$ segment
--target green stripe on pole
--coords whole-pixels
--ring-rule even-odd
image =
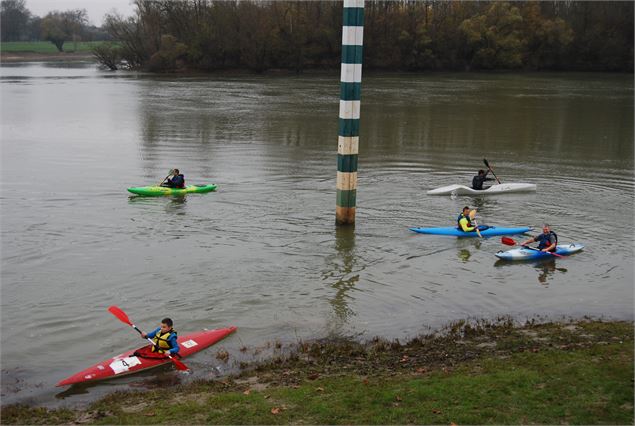
[[[342,63],[353,64],[361,64],[363,59],[363,46],[353,45],[342,45]]]
[[[339,136],[359,136],[359,119],[345,119],[339,118]]]
[[[356,189],[350,190],[343,190],[337,189],[337,199],[336,204],[340,207],[350,208],[356,206]]]
[[[356,83],[342,82],[341,84],[340,99],[346,101],[357,101],[361,100],[361,83]]]
[[[343,26],[363,26],[364,22],[364,8],[344,8],[343,15]]]
[[[358,154],[352,154],[348,155],[338,154],[337,159],[337,170],[340,172],[346,172],[348,173],[357,171],[358,161]]]

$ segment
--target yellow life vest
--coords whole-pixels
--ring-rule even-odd
[[[160,330],[158,331],[153,339],[155,345],[152,346],[152,352],[164,353],[168,350],[172,349],[169,340],[173,334],[176,335],[176,331],[173,329],[163,334],[162,335]]]

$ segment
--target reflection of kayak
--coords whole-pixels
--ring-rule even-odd
[[[506,183],[502,184],[495,184],[484,190],[475,190],[468,186],[455,184],[434,189],[427,192],[428,195],[449,195],[453,194],[458,195],[484,195],[508,193],[531,192],[536,191],[536,185],[527,183]]]
[[[133,187],[126,189],[131,193],[144,196],[154,196],[177,195],[192,193],[204,193],[214,191],[217,189],[217,185],[213,184],[208,184],[206,185],[189,185],[184,188],[174,188],[157,186]]]
[[[414,227],[409,229],[415,232],[424,234],[439,235],[462,237],[478,237],[477,232],[464,232],[455,227],[425,228],[418,228]],[[522,234],[531,231],[532,228],[528,227],[517,227],[511,228],[490,226],[486,229],[482,230],[484,226],[480,224],[479,228],[480,232],[483,237],[499,236],[504,235]]]
[[[532,249],[521,247],[505,251],[499,251],[496,255],[499,259],[512,261],[519,260],[533,260],[556,257],[551,254]],[[556,253],[562,256],[566,256],[581,251],[584,247],[584,245],[575,243],[569,244],[560,244],[556,246]]]
[[[150,345],[134,350],[129,351],[92,366],[70,377],[59,382],[56,386],[61,386],[106,379],[134,373],[162,365],[172,363],[169,359],[164,357],[160,358],[150,358],[135,356],[134,352],[146,352]],[[178,338],[178,342],[180,347],[179,355],[183,358],[200,351],[216,343],[235,331],[236,327],[232,327],[213,330],[205,330],[189,334]]]

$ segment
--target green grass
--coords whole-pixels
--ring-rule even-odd
[[[49,53],[57,53],[58,51],[56,47],[51,42],[43,41],[39,41],[35,42],[4,42],[0,43],[0,52],[23,53],[27,52],[44,54]],[[65,52],[84,52],[89,53],[93,47],[104,43],[103,41],[89,42],[79,42],[75,43],[70,40],[63,45]]]
[[[571,350],[551,349],[516,353],[504,358],[490,357],[465,363],[451,370],[440,369],[415,375],[412,371],[384,373],[368,377],[347,373],[324,376],[314,381],[306,380],[295,386],[272,385],[268,388],[244,393],[248,386],[237,389],[235,385],[219,382],[200,382],[185,386],[141,393],[116,393],[92,405],[87,412],[76,412],[75,418],[97,424],[190,424],[197,423],[220,424],[407,424],[575,424],[633,424],[633,344],[631,340],[606,342],[582,349]],[[66,410],[47,411],[42,409],[22,407],[4,407],[2,423],[46,423],[67,422],[74,417]],[[272,413],[273,408],[279,408],[277,415]]]
[[[70,423],[118,424],[195,423],[224,424],[280,424],[297,423],[320,424],[536,424],[633,424],[633,322],[579,321],[575,323],[528,324],[520,328],[504,321],[497,324],[459,322],[451,326],[445,335],[422,336],[404,344],[375,340],[367,344],[345,340],[301,342],[293,356],[276,358],[248,367],[240,377],[172,386],[167,383],[160,389],[146,392],[121,392],[110,395],[83,410],[47,410],[39,407],[19,406],[2,406],[2,422],[8,424],[47,424]]]

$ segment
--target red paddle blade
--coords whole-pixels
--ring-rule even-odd
[[[511,238],[507,237],[502,237],[501,240],[502,243],[506,245],[512,246],[517,244],[516,241]]]
[[[131,326],[133,325],[131,321],[129,319],[126,313],[116,306],[113,305],[108,308],[108,311],[116,317],[121,321]]]
[[[169,358],[171,359],[171,360],[174,364],[177,370],[184,371],[186,371],[190,369],[183,363],[174,357]]]

